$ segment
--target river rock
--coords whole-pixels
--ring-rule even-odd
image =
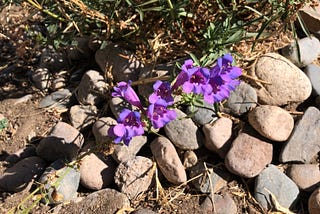
[[[320,36],[320,6],[318,5],[314,7],[312,6],[311,8],[310,4],[305,4],[303,8],[299,10],[299,13],[301,17],[304,22],[304,24],[310,32],[314,34],[318,39]]]
[[[83,135],[76,129],[68,124],[64,122],[58,122],[52,129],[49,135],[41,140],[37,148],[37,155],[48,161],[54,161],[61,158],[71,160],[77,156],[78,152],[82,146],[84,141]]]
[[[288,139],[294,127],[294,120],[292,116],[285,110],[277,106],[262,105],[253,109],[248,115],[248,120],[251,126],[258,132],[263,136],[273,141],[284,141]]]
[[[197,155],[194,151],[190,150],[191,151],[186,151],[184,154],[184,158],[183,165],[185,168],[189,168],[196,165],[198,161],[198,159]]]
[[[204,133],[205,139],[205,144],[204,144],[206,148],[217,153],[220,157],[224,158],[230,148],[232,141],[232,120],[223,116],[215,121],[211,124],[205,124],[202,129]]]
[[[135,107],[123,99],[119,97],[114,97],[110,100],[109,105],[111,110],[113,114],[116,118],[118,118],[121,112],[125,109],[134,110],[135,108]]]
[[[103,118],[99,118],[94,124],[92,128],[92,131],[95,137],[96,143],[100,144],[101,143],[111,143],[113,139],[108,135],[108,131],[110,128],[112,126],[117,124],[116,120],[110,117],[101,117]]]
[[[103,188],[109,187],[114,181],[114,176],[116,168],[116,164],[114,160],[109,156],[105,157],[101,154],[97,154],[91,153],[82,158],[80,164],[80,181],[81,185],[89,189],[94,190],[99,190]]]
[[[33,72],[32,73],[31,78],[36,88],[40,89],[41,90],[46,90],[50,88],[52,79],[52,75],[48,69],[46,68],[38,68]]]
[[[317,108],[310,106],[305,112],[303,116],[300,121],[296,124],[295,128],[290,138],[284,145],[280,154],[280,161],[284,163],[289,162],[309,163],[316,162],[317,157],[320,150],[320,112]]]
[[[42,108],[47,108],[51,107],[52,108],[56,108],[60,110],[67,110],[71,102],[71,98],[72,94],[69,89],[63,89],[54,92],[49,95],[48,95],[41,100],[39,104],[39,107]]]
[[[314,191],[309,198],[308,203],[308,208],[309,214],[318,214],[320,209],[320,187],[319,187],[315,190]]]
[[[97,107],[92,105],[87,106],[79,105],[75,105],[71,107],[69,112],[70,120],[72,126],[79,130],[83,130],[94,123],[97,115]]]
[[[269,84],[256,82],[260,88],[256,88],[258,99],[262,104],[275,105],[279,106],[287,104],[291,102],[298,103],[302,102],[307,99],[310,95],[312,91],[312,87],[309,79],[302,71],[286,58],[278,54],[274,53],[263,54],[260,58],[258,58],[253,76],[255,76],[259,79],[268,83]]]
[[[253,135],[241,132],[238,136],[233,142],[231,147],[225,158],[225,163],[228,170],[233,173],[239,175],[243,177],[251,178],[256,176],[265,168],[267,164],[271,163],[272,159],[273,151],[273,146],[269,143],[262,140]]]
[[[312,192],[314,189],[320,185],[320,170],[318,165],[316,164],[292,164],[289,168],[287,174],[297,185],[301,190]]]
[[[231,194],[225,193],[221,193],[223,194],[214,194],[213,201],[212,199],[212,195],[207,196],[203,203],[201,205],[201,210],[205,213],[210,214],[208,213],[217,214],[237,214],[238,212],[237,206],[236,204],[230,195]]]
[[[176,150],[172,143],[171,144],[170,140],[164,137],[157,137],[150,145],[150,147],[153,155],[161,171],[167,180],[174,184],[180,184],[187,181],[186,170],[185,172],[184,166],[183,166]]]
[[[42,174],[45,169],[46,164],[44,160],[39,157],[35,156],[31,156],[21,160],[11,167],[5,170],[3,174],[1,175],[0,176],[0,189],[9,192],[17,192],[21,191],[27,187],[29,183],[33,181],[33,179],[35,179]]]
[[[36,156],[36,148],[32,145],[27,145],[26,147],[22,148],[6,157],[5,161],[11,164],[17,163],[19,161],[25,158],[33,156]]]
[[[204,103],[203,107],[199,106],[188,106],[187,109],[187,113],[189,116],[190,114],[192,119],[196,124],[203,125],[204,125],[211,122],[216,120],[218,118],[215,112],[214,106],[206,103]]]
[[[177,118],[166,125],[164,127],[165,132],[167,136],[174,145],[179,148],[183,150],[193,150],[197,149],[203,144],[204,140],[204,138],[199,129],[190,118],[187,118],[187,115],[180,110],[179,109],[175,109],[175,110],[177,114]]]
[[[310,80],[312,84],[313,91],[315,95],[320,95],[320,67],[318,65],[314,64],[310,64],[305,67],[304,71]]]
[[[116,184],[120,190],[120,191],[124,193],[131,199],[135,198],[141,193],[148,190],[152,180],[154,172],[153,165],[152,161],[148,158],[140,156],[137,156],[124,162],[120,163],[116,170],[114,179]]]
[[[258,100],[256,90],[248,84],[242,81],[238,87],[235,90],[231,92],[229,97],[227,100],[226,107],[229,108],[232,113],[239,116],[246,113],[250,110],[256,107]]]
[[[259,174],[256,179],[255,186],[255,191],[254,196],[257,201],[261,204],[264,209],[269,210],[273,205],[271,199],[271,193],[272,193],[281,206],[288,209],[292,207],[297,199],[299,194],[299,189],[295,183],[274,165],[271,164]]]

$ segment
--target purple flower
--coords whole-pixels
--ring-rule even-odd
[[[217,69],[219,70],[221,75],[226,74],[232,79],[235,79],[242,75],[242,70],[238,67],[236,67],[232,66],[233,58],[230,54],[229,54],[224,55],[224,56],[217,59],[217,64],[215,69]]]
[[[177,89],[177,88],[185,83],[189,79],[189,75],[188,74],[189,70],[196,69],[193,65],[193,61],[190,59],[185,61],[181,68],[181,72],[179,73],[173,86],[172,87],[173,90]]]
[[[131,141],[132,137],[141,135],[145,132],[144,131],[142,123],[140,119],[140,113],[135,111],[131,111],[127,109],[124,109],[120,114],[118,120],[118,124],[110,128],[108,132],[109,136],[114,137],[114,142],[117,143],[122,142],[123,140],[124,144],[129,145],[130,140]]]
[[[130,85],[131,82],[128,83],[124,82],[119,82],[115,88],[114,86],[114,91],[112,94],[113,97],[122,97],[131,104],[137,107],[142,110],[143,110],[143,107],[138,96],[134,90]]]
[[[150,120],[153,127],[156,128],[161,128],[171,121],[175,119],[177,116],[176,112],[173,110],[171,110],[167,109],[167,103],[163,99],[159,99],[154,103],[150,104],[147,111],[147,115]]]
[[[210,85],[208,85],[208,82],[210,74],[209,70],[207,68],[195,67],[197,69],[191,69],[188,71],[188,75],[189,79],[182,85],[183,89],[183,92],[187,93],[191,93],[192,92],[196,94],[201,94],[203,95],[207,93],[210,93],[212,89]]]
[[[173,104],[174,100],[173,96],[172,95],[172,91],[169,83],[167,82],[163,82],[159,80],[158,80],[154,83],[153,87],[154,91],[149,97],[149,102],[151,103],[155,103],[158,99],[162,99],[166,101],[168,105],[169,105]]]

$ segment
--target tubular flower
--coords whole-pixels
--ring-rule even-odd
[[[143,110],[143,107],[138,96],[134,90],[130,85],[131,82],[128,83],[124,82],[120,82],[114,87],[114,91],[112,94],[113,97],[122,97],[131,104],[137,107],[142,110]]]
[[[118,120],[118,124],[114,126],[109,129],[109,136],[111,136],[115,138],[113,142],[118,143],[122,141],[125,143],[123,144],[129,145],[130,140],[131,141],[132,137],[142,135],[144,132],[143,125],[140,119],[140,113],[135,111],[131,111],[127,109],[124,109],[120,114]]]
[[[147,115],[150,120],[153,127],[156,128],[161,128],[171,121],[175,119],[177,116],[175,111],[167,109],[167,104],[163,99],[159,99],[154,103],[150,104],[147,111]]]
[[[162,99],[165,100],[168,105],[169,105],[173,104],[174,100],[173,96],[172,95],[172,91],[169,83],[167,82],[163,82],[159,80],[158,80],[154,83],[153,87],[154,91],[149,97],[149,102],[151,103],[155,103],[158,99]]]

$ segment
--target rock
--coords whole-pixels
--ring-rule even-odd
[[[130,208],[130,201],[126,195],[113,189],[106,188],[102,190],[97,191],[90,194],[81,201],[77,203],[73,202],[69,204],[63,206],[59,213],[68,213],[79,214],[88,213],[86,214],[95,213],[99,214],[106,213],[116,213],[122,209],[126,209]]]
[[[294,127],[294,120],[292,116],[285,110],[277,106],[262,105],[253,109],[248,115],[248,120],[251,126],[258,132],[263,136],[273,141],[284,141],[288,139]]]
[[[311,36],[312,37],[306,37],[298,40],[298,42],[295,41],[285,47],[281,50],[281,54],[291,61],[292,62],[299,67],[304,67],[316,60],[318,56],[320,53],[320,44],[319,40],[315,37]],[[299,51],[298,52],[297,42],[299,47]],[[299,53],[300,55],[300,60],[299,57]]]
[[[155,214],[157,213],[149,209],[142,208],[142,209],[135,210],[132,214]]]
[[[176,150],[171,142],[167,138],[163,137],[159,137],[152,141],[150,145],[151,150],[154,157],[161,171],[167,180],[174,184],[180,184],[187,181],[186,171],[185,170],[183,166]]]
[[[88,58],[94,54],[93,50],[89,47],[89,42],[90,38],[88,37],[78,37],[73,39],[75,40],[73,42],[76,44],[68,47],[67,52],[68,56],[70,60],[75,61],[83,60]]]
[[[296,184],[288,177],[275,166],[271,164],[259,174],[256,179],[255,186],[255,191],[254,196],[256,200],[261,204],[264,209],[269,210],[273,207],[271,199],[272,195],[269,193],[272,193],[279,204],[283,207],[288,209],[292,207],[297,199],[299,194],[299,190]]]
[[[59,51],[55,50],[53,46],[48,46],[42,50],[42,53],[40,59],[39,67],[48,69],[51,73],[54,73],[66,68],[68,68],[69,65],[68,60],[66,53],[62,52],[57,52]]]
[[[258,100],[256,90],[253,88],[248,84],[242,81],[241,81],[240,85],[233,91],[231,92],[229,97],[227,100],[226,107],[230,109],[232,113],[239,116],[247,112],[255,107],[256,107]]]
[[[260,58],[258,58],[253,76],[256,76],[257,78],[270,84],[257,83],[260,87],[256,89],[259,101],[263,104],[274,105],[280,106],[285,105],[291,102],[298,103],[302,102],[308,98],[311,94],[312,88],[310,81],[306,75],[297,67],[287,59],[280,55],[275,53],[270,53],[262,55]]]
[[[306,5],[301,9],[300,8],[299,12],[304,23],[308,30],[312,33],[319,38],[320,34],[320,6],[312,7],[310,5]]]
[[[203,193],[215,193],[217,192],[224,187],[228,186],[227,185],[228,174],[226,173],[226,169],[222,168],[214,167],[210,166],[210,164],[202,162],[200,162],[195,166],[190,169],[190,172],[189,177],[192,179],[199,176],[200,174],[201,176],[200,177],[193,180],[192,180],[192,184],[194,185],[197,190]]]
[[[17,105],[23,103],[25,103],[32,99],[33,95],[32,94],[29,94],[25,95],[19,98],[14,99],[14,101],[13,105]]]
[[[126,101],[123,99],[119,97],[114,97],[110,100],[109,105],[111,110],[113,114],[117,119],[124,108],[125,110],[125,108],[130,110],[134,110],[135,108],[134,106],[130,104]]]
[[[201,205],[201,210],[205,213],[210,214],[208,213],[219,214],[237,214],[238,212],[236,203],[234,201],[230,195],[231,194],[225,193],[221,194],[214,194],[214,196],[213,201],[211,195],[206,197],[206,198],[202,204]]]
[[[297,185],[301,190],[312,192],[313,190],[319,186],[320,182],[320,170],[318,165],[316,164],[292,164],[289,168],[287,174]]]
[[[52,129],[49,135],[41,140],[37,148],[37,155],[48,161],[54,161],[61,158],[70,160],[74,159],[77,155],[84,141],[83,135],[76,129],[68,124],[63,122],[58,122]]]
[[[40,89],[41,90],[46,90],[50,88],[52,79],[52,75],[47,68],[38,68],[33,72],[31,77],[34,84],[36,88]]]
[[[193,123],[192,119],[188,118],[187,117],[186,119],[187,115],[178,109],[175,109],[175,110],[177,114],[177,118],[166,125],[164,127],[165,132],[167,136],[174,145],[179,148],[183,150],[193,150],[197,149],[203,144],[204,140],[204,138],[201,133],[197,126]]]
[[[116,184],[120,190],[120,191],[124,193],[131,199],[135,198],[141,193],[148,190],[152,180],[154,172],[153,165],[152,161],[148,158],[140,156],[137,156],[133,158],[119,164],[118,168],[116,170],[114,179]]]
[[[318,188],[313,192],[309,198],[308,203],[308,208],[309,214],[318,214],[320,209],[320,187]]]
[[[19,161],[25,158],[33,156],[36,156],[36,149],[35,147],[31,145],[27,145],[26,147],[22,148],[6,157],[5,161],[11,164],[17,163]]]
[[[89,70],[83,75],[76,94],[79,102],[84,105],[99,105],[104,99],[105,93],[106,95],[109,88],[108,84],[106,83],[103,76],[97,71],[93,70]]]
[[[73,199],[77,196],[77,190],[79,185],[80,179],[80,173],[77,168],[76,164],[72,165],[68,165],[60,159],[51,164],[44,172],[39,180],[40,186],[42,192],[46,192],[44,200],[50,204],[57,204],[69,201]]]
[[[113,139],[109,136],[108,135],[108,131],[110,127],[117,124],[116,120],[110,117],[101,117],[103,118],[99,118],[94,124],[92,128],[92,131],[95,137],[96,143],[100,144],[105,143],[111,143]]]
[[[113,159],[109,156],[105,157],[101,154],[95,155],[97,154],[91,153],[82,158],[80,164],[80,184],[86,188],[93,190],[99,190],[110,186],[114,181],[114,176],[116,168],[116,164]]]
[[[195,152],[193,151],[186,151],[184,154],[184,158],[183,165],[185,168],[189,168],[193,166],[195,166],[198,161],[198,158]]]
[[[208,124],[204,125],[202,129],[205,137],[205,142],[204,144],[206,148],[217,153],[220,157],[224,158],[230,148],[232,141],[232,120],[223,116],[215,121],[211,124]]]
[[[39,106],[41,108],[47,108],[51,107],[64,110],[69,108],[70,103],[70,99],[72,95],[72,93],[67,89],[61,89],[63,90],[56,91],[45,97],[40,101]]]
[[[228,170],[233,173],[239,175],[243,177],[251,178],[256,176],[264,169],[267,164],[271,163],[272,159],[273,151],[273,146],[269,143],[262,140],[251,134],[244,133],[240,133],[236,139],[234,140],[230,149],[225,158],[225,164]]]
[[[82,130],[86,128],[94,123],[97,115],[97,111],[98,111],[96,106],[89,106],[75,105],[71,107],[69,113],[70,117],[70,121],[73,127],[74,127],[79,130]]]
[[[290,138],[284,145],[280,154],[279,158],[282,163],[290,162],[309,163],[315,162],[317,157],[320,150],[320,112],[317,108],[310,106],[305,112],[303,116],[300,121],[296,124],[293,132]]]
[[[196,124],[203,125],[204,125],[211,122],[216,120],[217,118],[213,105],[210,105],[206,103],[205,102],[203,107],[198,106],[200,107],[193,106],[195,107],[190,106],[189,105],[187,109],[187,113],[189,116],[190,114],[192,119]]]
[[[11,167],[5,170],[5,172],[1,175],[0,176],[0,189],[1,189],[8,192],[17,192],[21,191],[26,188],[29,184],[31,182],[39,176],[40,176],[43,171],[44,171],[46,164],[44,160],[39,157],[35,156],[31,156],[21,160]]]
[[[140,150],[147,142],[147,137],[145,136],[137,136],[133,137],[128,146],[127,146],[123,144],[116,144],[114,147],[114,152],[112,153],[112,157],[119,163],[123,162],[135,157],[136,155]]]
[[[63,89],[65,86],[66,88],[67,78],[68,71],[64,70],[62,70],[58,72],[53,75],[52,83],[50,88],[52,89],[50,90],[56,91],[60,89]]]
[[[113,80],[117,82],[124,81],[126,82],[130,80],[132,81],[136,81],[140,72],[140,69],[145,66],[138,60],[136,56],[128,51],[123,49],[116,44],[110,43],[104,48],[96,51],[95,58],[97,63],[105,74],[104,76],[108,77],[112,75]]]
[[[320,95],[320,67],[318,65],[314,64],[310,64],[305,67],[304,71],[310,80],[312,85],[313,91],[315,95]]]

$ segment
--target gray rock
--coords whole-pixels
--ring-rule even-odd
[[[59,213],[67,213],[80,214],[87,213],[85,214],[95,213],[100,214],[104,213],[106,214],[117,213],[121,209],[126,209],[130,208],[130,201],[126,195],[113,189],[105,188],[107,189],[100,190],[92,193],[87,196],[81,201],[77,203],[73,202],[69,204],[63,206]]]
[[[69,72],[65,70],[62,70],[58,72],[53,75],[53,78],[52,83],[50,89],[51,87],[51,90],[55,91],[63,88],[66,87],[67,80],[67,76]]]
[[[54,92],[49,95],[48,95],[41,100],[39,104],[39,107],[42,108],[48,108],[50,107],[65,110],[66,108],[67,110],[70,103],[70,99],[72,95],[72,93],[67,89],[63,89]]]
[[[183,150],[193,150],[197,149],[203,144],[204,140],[204,138],[199,129],[190,118],[186,118],[187,115],[180,110],[179,109],[175,109],[175,110],[177,114],[177,118],[166,125],[164,127],[165,132],[167,136],[174,145],[179,148]]]
[[[224,158],[230,148],[232,141],[232,120],[228,118],[222,117],[215,121],[211,124],[207,124],[202,127],[203,133],[204,131],[205,141],[205,147],[211,151],[213,151],[217,153],[220,157]]]
[[[69,64],[69,62],[66,53],[62,52],[59,52],[52,47],[53,46],[48,46],[42,50],[42,53],[40,59],[39,67],[48,69],[51,73],[54,73],[66,68],[68,68]]]
[[[316,60],[318,56],[320,53],[320,44],[319,40],[315,37],[311,36],[312,37],[307,37],[300,39],[299,39],[297,43],[295,41],[290,44],[282,49],[281,52],[283,56],[284,56],[292,62],[299,67],[304,67],[309,64],[310,64],[315,60]],[[300,60],[299,57],[299,50],[300,52]],[[299,47],[296,46],[298,45]]]
[[[189,116],[190,114],[192,119],[196,124],[203,125],[204,125],[213,121],[217,119],[216,112],[215,114],[214,106],[206,103],[205,102],[203,107],[198,106],[200,107],[193,106],[195,107],[190,106],[189,105],[187,109],[187,113]]]
[[[315,162],[317,157],[320,150],[320,112],[317,108],[313,107],[309,107],[305,112],[302,118],[296,125],[292,134],[290,138],[284,145],[281,152],[279,157],[280,161],[284,163],[289,162],[310,163]]]
[[[26,147],[22,148],[6,157],[5,161],[11,164],[16,163],[21,160],[28,157],[35,156],[36,156],[36,149],[35,147],[31,145],[27,145]]]
[[[299,190],[296,184],[288,177],[274,165],[271,164],[259,174],[256,179],[254,196],[257,201],[261,204],[264,209],[268,210],[273,207],[272,201],[272,197],[270,193],[272,193],[281,206],[288,209],[292,207],[297,199],[299,194]]]
[[[13,105],[17,105],[23,103],[25,103],[32,99],[33,95],[32,94],[29,94],[25,95],[19,98],[13,99],[14,101]]]
[[[247,112],[255,107],[256,107],[258,100],[256,90],[248,84],[242,81],[238,87],[233,91],[231,92],[229,97],[227,100],[226,107],[230,109],[232,113],[239,116]]]
[[[114,160],[109,156],[105,157],[101,154],[97,154],[91,153],[82,158],[80,164],[80,181],[81,185],[89,189],[94,190],[99,190],[110,186],[114,181],[114,176],[116,168],[116,164]]]
[[[79,102],[84,105],[99,105],[104,99],[104,97],[107,92],[109,88],[108,84],[105,81],[103,76],[97,71],[93,70],[89,70],[83,75],[76,94]]]
[[[141,193],[148,190],[152,180],[154,172],[153,165],[152,161],[148,158],[140,156],[137,156],[133,158],[119,164],[118,168],[116,170],[114,179],[116,184],[120,190],[120,191],[124,193],[131,199],[135,198]]]
[[[308,203],[308,208],[309,214],[318,214],[320,209],[320,187],[318,188],[313,192],[309,198]]]
[[[97,115],[97,107],[95,106],[90,105],[90,106],[75,105],[71,107],[69,112],[70,120],[72,126],[79,130],[82,130],[86,128],[94,123]]]
[[[255,69],[253,76],[270,84],[265,84],[257,82],[259,87],[256,88],[259,101],[263,104],[274,105],[280,106],[285,105],[291,102],[298,103],[302,102],[307,99],[310,95],[312,91],[311,83],[308,77],[297,67],[291,62],[287,59],[280,55],[275,53],[269,53],[264,55],[263,55],[258,59],[256,64]]]
[[[33,181],[33,179],[35,179],[42,174],[45,169],[46,164],[44,160],[39,157],[35,156],[31,156],[21,160],[11,167],[5,170],[3,174],[1,175],[0,176],[0,189],[1,189],[8,192],[17,192],[21,191],[27,187],[29,183]]]
[[[222,188],[227,186],[227,180],[229,176],[226,171],[226,169],[222,168],[214,167],[208,163],[200,162],[195,166],[190,169],[189,177],[192,179],[193,178],[197,177],[201,175],[200,177],[193,180],[192,180],[192,184],[194,185],[197,190],[203,193],[214,193],[218,192]]]
[[[90,56],[94,54],[93,50],[89,47],[89,45],[90,37],[77,37],[76,39],[75,37],[73,43],[75,43],[75,45],[69,46],[67,50],[68,58],[71,60],[76,61],[86,59],[90,57]]]
[[[273,141],[284,141],[288,139],[294,127],[294,120],[292,116],[285,110],[277,106],[262,105],[253,109],[248,115],[248,120],[251,126],[258,132],[263,136]]]
[[[119,163],[123,162],[135,157],[142,147],[143,146],[147,143],[147,137],[145,136],[137,136],[133,137],[128,146],[127,146],[123,144],[118,144],[114,145],[114,152],[112,153],[112,157]]]
[[[258,138],[253,135],[250,135],[246,133],[240,133],[236,139],[234,140],[230,149],[225,158],[225,164],[228,170],[233,173],[239,175],[243,177],[251,178],[256,176],[264,169],[267,164],[271,163],[272,159],[273,151],[273,145]]]
[[[124,108],[125,110],[125,108],[130,110],[134,110],[135,108],[135,107],[123,99],[119,97],[114,97],[110,100],[109,105],[111,110],[113,114],[117,119]]]
[[[315,95],[320,95],[320,67],[318,65],[314,64],[310,64],[305,67],[304,71],[310,80],[312,85],[313,91]]]
[[[31,77],[33,82],[35,86],[36,87],[41,90],[46,90],[50,88],[52,79],[52,75],[48,69],[46,68],[39,68],[32,72],[32,73]]]
[[[225,193],[221,193],[223,194],[214,194],[214,197],[212,201],[212,195],[207,196],[203,203],[201,205],[201,209],[203,212],[204,213],[211,214],[209,213],[216,214],[237,214],[238,212],[236,203],[234,201],[230,195],[231,194]]]
[[[104,48],[96,51],[95,58],[97,63],[101,69],[104,73],[106,77],[112,77],[114,81],[118,82],[123,81],[136,81],[140,72],[140,69],[145,66],[138,60],[136,56],[128,51],[123,49],[118,45],[111,43]]]
[[[63,122],[58,122],[52,129],[49,135],[41,140],[37,148],[37,155],[48,161],[54,161],[58,159],[66,159],[70,160],[74,159],[77,155],[84,141],[83,135],[76,129],[68,124]]]
[[[110,128],[112,126],[117,124],[116,120],[110,117],[101,117],[103,118],[99,118],[94,124],[92,128],[92,131],[95,137],[96,143],[100,144],[101,143],[111,143],[113,139],[109,136],[108,135],[108,131]]]
[[[157,137],[150,145],[150,147],[153,155],[161,171],[167,180],[174,184],[180,184],[187,181],[186,170],[185,172],[184,166],[183,166],[176,150],[172,143],[167,138],[163,137]]]
[[[297,185],[301,190],[312,192],[314,190],[320,185],[320,170],[318,165],[316,164],[292,164],[289,168],[287,174]]]
[[[76,198],[77,194],[77,190],[79,185],[80,179],[80,173],[76,165],[68,165],[61,160],[57,160],[50,165],[44,172],[39,180],[40,184],[41,191],[47,193],[43,199],[46,202],[50,204],[57,204],[69,201]]]
[[[135,210],[132,214],[155,214],[157,213],[149,209],[142,208],[142,209]]]
[[[195,152],[193,151],[186,151],[184,154],[184,158],[183,165],[185,168],[189,168],[193,166],[195,166],[198,161],[198,158]]]

